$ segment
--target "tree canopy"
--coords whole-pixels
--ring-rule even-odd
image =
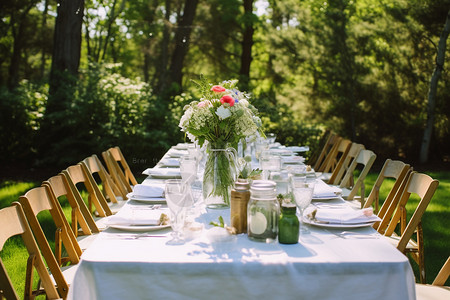
[[[444,67],[436,83],[435,104],[432,112],[428,107],[430,83],[436,64],[439,43],[450,9],[450,0],[338,0],[328,1],[302,0],[145,0],[76,0],[11,0],[0,3],[0,129],[2,161],[28,161],[35,164],[63,165],[118,144],[132,157],[156,160],[174,143],[184,138],[177,125],[184,104],[198,96],[192,81],[203,75],[215,82],[236,78],[240,80],[239,87],[252,93],[253,104],[260,110],[266,130],[275,132],[284,144],[313,144],[320,132],[329,129],[364,145],[382,158],[418,159],[429,114],[434,114],[429,149],[429,159],[448,160],[450,156],[450,76]],[[449,54],[444,48],[443,59],[448,62]]]

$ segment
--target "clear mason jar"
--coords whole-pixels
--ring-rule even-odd
[[[247,210],[247,220],[248,224],[247,229],[248,237],[252,240],[262,242],[272,242],[277,239],[278,229],[278,224],[280,209],[278,201],[276,197],[276,183],[269,180],[254,180],[250,190],[250,198]]]

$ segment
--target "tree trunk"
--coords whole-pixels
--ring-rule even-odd
[[[175,35],[175,49],[173,53],[170,68],[170,83],[176,83],[180,89],[182,85],[182,71],[184,59],[187,53],[189,47],[190,35],[192,30],[192,26],[196,11],[198,0],[186,0],[184,6],[183,15],[179,19],[177,23],[177,29]]]
[[[15,12],[11,14],[11,27],[13,38],[13,51],[9,68],[8,77],[8,89],[10,90],[14,89],[17,85],[19,81],[19,73],[20,65],[22,50],[24,46],[23,36],[23,32],[26,26],[26,18],[28,14],[31,9],[36,3],[32,2],[21,12],[17,12],[19,16],[18,20],[15,20]],[[18,27],[16,30],[16,21]]]
[[[60,85],[59,77],[62,73],[66,72],[77,77],[80,60],[81,46],[81,33],[84,8],[84,0],[59,0],[55,25],[53,52],[50,80],[50,94],[54,94]]]
[[[158,93],[161,94],[165,89],[167,85],[167,79],[168,53],[168,49],[170,34],[170,20],[169,20],[171,12],[171,0],[165,0],[165,15],[164,20],[163,37],[162,41],[160,58],[159,63],[156,68],[156,72],[159,84]]]
[[[45,0],[44,3],[44,8],[41,26],[41,31],[42,39],[43,43],[45,43],[45,36],[47,20],[48,10],[48,0]],[[40,71],[41,77],[44,77],[45,71],[46,58],[45,54],[46,54],[45,48],[45,44],[44,44],[40,47],[42,47],[41,54],[41,62]]]
[[[429,149],[434,122],[435,116],[436,96],[438,81],[441,75],[444,66],[446,46],[446,42],[450,31],[450,11],[449,9],[447,16],[445,24],[442,33],[441,33],[437,51],[436,64],[435,68],[430,81],[430,85],[428,94],[427,113],[427,120],[422,141],[420,155],[420,162],[424,163],[428,161]]]
[[[253,0],[244,0],[244,31],[242,43],[241,64],[240,70],[239,72],[241,88],[247,91],[248,87],[250,78],[250,67],[252,59],[252,55],[253,35],[254,31],[253,22]]]

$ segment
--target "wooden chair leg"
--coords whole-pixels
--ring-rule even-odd
[[[33,289],[32,285],[33,283],[34,267],[36,258],[34,254],[30,255],[27,261],[26,277],[25,286],[25,292],[24,299],[33,299]]]
[[[425,285],[426,281],[425,263],[424,260],[424,252],[423,233],[423,229],[420,221],[417,230],[417,234],[418,254],[418,261],[420,276],[420,282]]]
[[[61,235],[62,231],[61,228],[57,228],[56,232],[55,233],[55,254],[58,265],[62,266],[62,239]]]

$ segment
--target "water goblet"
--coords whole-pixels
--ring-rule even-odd
[[[303,233],[309,233],[309,230],[303,226],[303,215],[304,211],[310,204],[312,200],[314,189],[315,183],[315,179],[309,178],[305,176],[291,176],[290,180],[292,193],[296,204],[300,212],[300,223],[301,227],[300,231]]]
[[[172,240],[168,241],[167,244],[172,245],[177,245],[184,244],[184,237],[182,231],[185,222],[186,214],[187,209],[192,205],[192,197],[189,189],[189,185],[179,179],[170,179],[165,181],[165,195],[166,201],[170,211],[171,217],[171,226],[173,230],[172,236]]]

